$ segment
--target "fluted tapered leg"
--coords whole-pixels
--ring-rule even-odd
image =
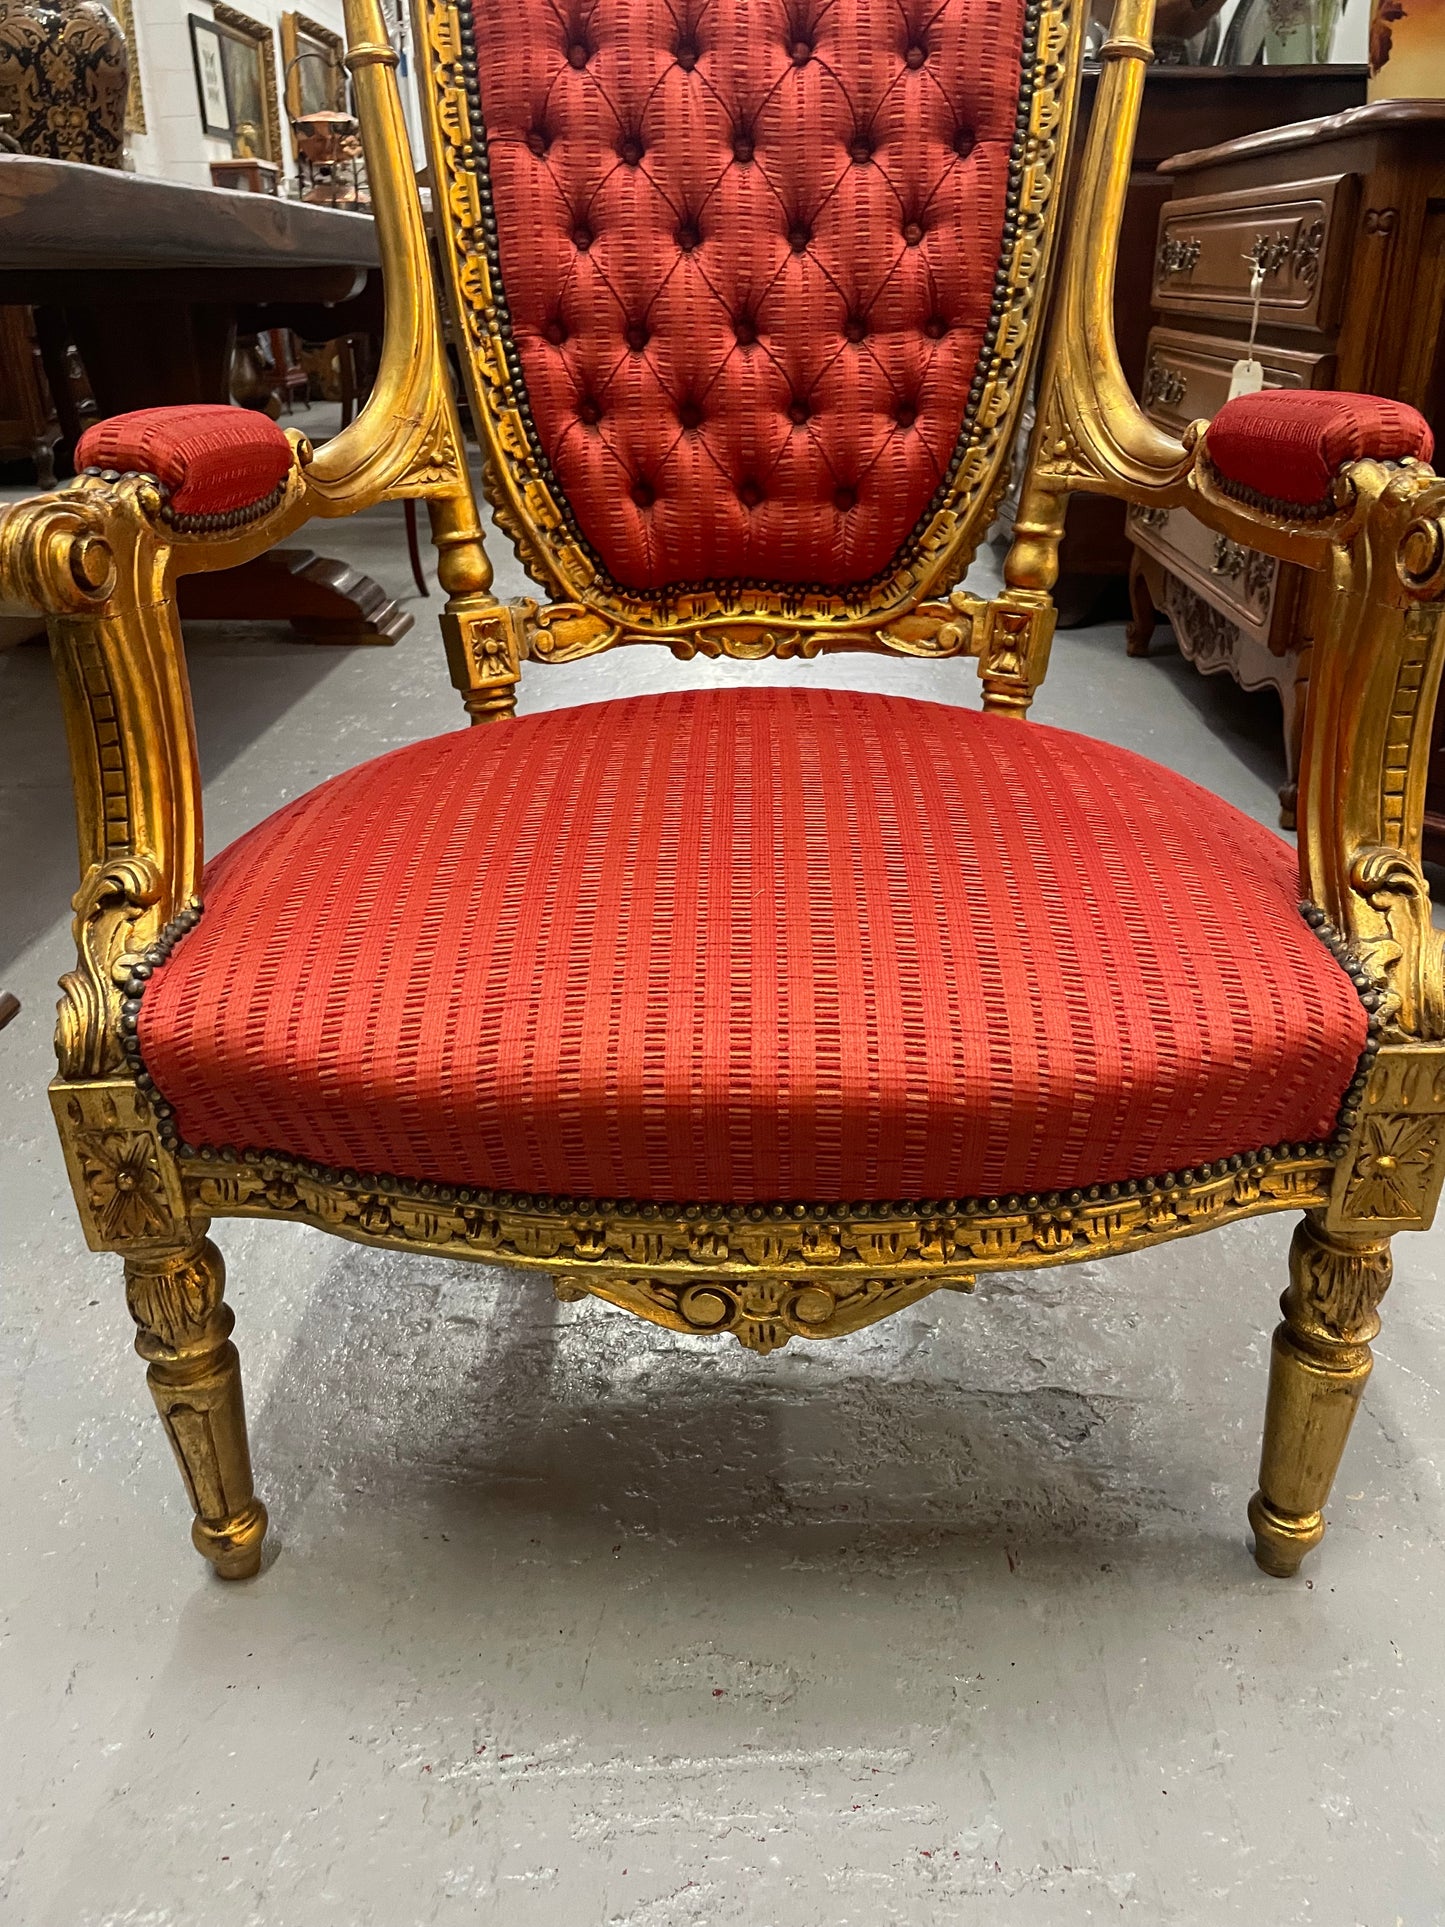
[[[148,1363],[148,1382],[177,1460],[195,1515],[191,1536],[197,1549],[228,1579],[251,1578],[259,1568],[268,1515],[253,1490],[238,1354],[229,1338],[235,1318],[223,1299],[225,1268],[219,1251],[207,1237],[172,1252],[128,1259],[125,1268],[128,1307],[138,1327],[136,1349]]]
[[[1291,1282],[1280,1303],[1285,1317],[1274,1334],[1259,1487],[1248,1508],[1258,1566],[1273,1577],[1291,1577],[1325,1532],[1322,1507],[1329,1496],[1372,1362],[1370,1342],[1379,1331],[1378,1306],[1391,1280],[1389,1239],[1345,1239],[1326,1232],[1317,1214],[1307,1214],[1295,1231],[1290,1254]]]

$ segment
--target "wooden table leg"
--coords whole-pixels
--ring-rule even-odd
[[[372,579],[342,562],[304,549],[277,548],[234,570],[184,576],[177,587],[182,620],[288,620],[298,641],[332,644],[391,644],[410,629],[414,620]]]

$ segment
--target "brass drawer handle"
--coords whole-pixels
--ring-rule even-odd
[[[1250,251],[1244,258],[1264,277],[1275,275],[1287,266],[1291,266],[1296,279],[1312,288],[1317,280],[1325,234],[1325,223],[1318,219],[1292,233],[1288,231],[1257,235]]]
[[[1221,535],[1216,535],[1210,572],[1241,586],[1246,600],[1262,608],[1267,604],[1275,573],[1274,563],[1271,558]]]
[[[1158,252],[1158,269],[1161,276],[1169,276],[1190,272],[1199,260],[1201,245],[1197,238],[1181,240],[1173,236],[1166,236],[1160,245]]]
[[[1143,400],[1145,408],[1157,405],[1168,407],[1175,406],[1184,399],[1187,388],[1187,380],[1183,372],[1162,361],[1157,355],[1150,359],[1145,378]]]

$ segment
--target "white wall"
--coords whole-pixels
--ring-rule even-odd
[[[1370,0],[1345,0],[1330,47],[1331,64],[1364,64],[1367,58]],[[1219,15],[1221,35],[1226,32],[1236,9],[1236,0],[1229,0]]]
[[[229,143],[202,134],[187,20],[191,13],[210,18],[209,0],[133,0],[148,131],[128,138],[130,164],[136,172],[209,186],[209,161],[230,156]],[[1370,0],[1346,0],[1331,52],[1335,61],[1362,62],[1365,58]],[[275,31],[277,88],[281,88],[279,24],[286,0],[235,0],[242,11],[271,25]],[[338,32],[343,30],[342,0],[302,0],[297,10]],[[414,78],[409,72],[403,82],[402,95],[418,166],[423,158],[415,101]],[[287,178],[296,172],[289,147],[282,100],[282,164]],[[382,0],[389,19],[406,14],[405,0]],[[400,37],[410,66],[409,17]],[[1232,5],[1220,17],[1225,26],[1233,10]]]
[[[229,142],[208,137],[202,131],[188,24],[190,14],[209,19],[213,10],[206,0],[132,0],[148,131],[128,137],[129,163],[135,172],[201,185],[210,185],[209,161],[230,157]],[[271,26],[275,35],[276,83],[282,123],[282,154],[279,158],[286,177],[294,177],[282,88],[280,22],[283,11],[295,10],[338,33],[343,32],[343,0],[302,0],[294,8],[284,0],[232,0],[240,11]],[[414,126],[412,89],[403,89],[409,119]],[[389,17],[396,17],[396,0],[383,0]]]

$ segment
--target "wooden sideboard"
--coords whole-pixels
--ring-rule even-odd
[[[292,327],[323,339],[361,328],[380,332],[382,296],[377,235],[371,217],[257,194],[199,187],[44,157],[0,152],[0,304],[34,306],[43,320],[58,315],[50,337],[77,344],[101,417],[141,408],[228,400],[234,334]],[[413,617],[371,579],[338,560],[284,545],[232,570],[186,575],[178,588],[181,613],[186,619],[289,620],[298,639],[322,642],[393,642],[411,627]]]
[[[1426,414],[1440,443],[1445,425],[1445,101],[1382,102],[1181,155],[1162,165],[1174,192],[1159,218],[1153,273],[1155,324],[1149,332],[1141,397],[1156,421],[1177,432],[1193,419],[1212,416],[1227,398],[1232,365],[1246,353],[1252,306],[1250,282],[1256,259],[1263,271],[1256,353],[1269,387],[1333,388],[1376,393],[1408,402]],[[1246,688],[1275,687],[1284,709],[1287,775],[1281,821],[1291,828],[1302,699],[1309,672],[1312,578],[1208,532],[1184,511],[1131,510],[1131,653],[1146,654],[1156,612],[1168,615],[1182,652],[1204,672],[1228,671]],[[1445,762],[1437,753],[1430,794],[1427,848],[1436,861],[1445,853]]]
[[[1115,328],[1122,368],[1137,392],[1143,378],[1150,313],[1147,298],[1160,211],[1169,197],[1172,183],[1160,164],[1186,148],[1201,147],[1303,119],[1334,114],[1365,101],[1366,70],[1363,66],[1222,68],[1157,65],[1147,69],[1121,237],[1116,281]],[[1055,597],[1064,629],[1090,619],[1101,599],[1127,577],[1131,550],[1122,504],[1105,497],[1079,494],[1070,501]],[[1100,70],[1086,66],[1081,85],[1079,128],[1085,130],[1092,112]],[[1004,504],[994,543],[1002,557],[1012,527],[1012,497]]]

